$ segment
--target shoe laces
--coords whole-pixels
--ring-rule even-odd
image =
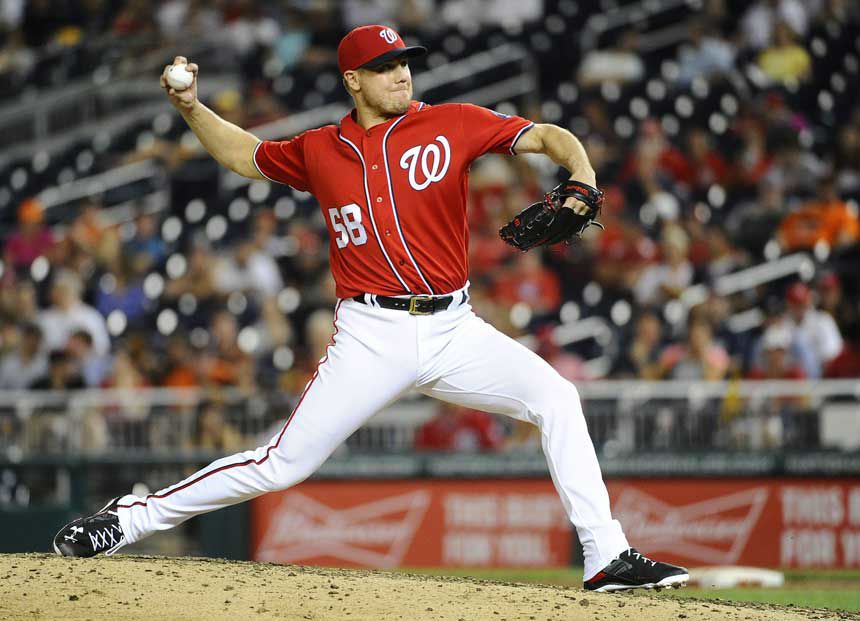
[[[87,533],[94,551],[97,552],[107,548],[105,554],[109,556],[116,552],[119,548],[125,545],[125,541],[124,534],[121,527],[118,522],[118,513],[113,511],[107,511],[106,513],[114,516],[117,520],[108,525],[101,528],[96,528]]]
[[[656,566],[656,561],[652,560],[634,549],[630,549],[630,555],[644,562],[649,563],[653,566]]]

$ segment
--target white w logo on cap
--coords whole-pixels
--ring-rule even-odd
[[[386,28],[380,31],[379,36],[384,39],[387,43],[392,44],[396,43],[397,37],[395,32],[389,28]]]

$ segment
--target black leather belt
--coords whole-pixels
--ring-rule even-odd
[[[378,305],[383,308],[395,310],[402,310],[414,315],[430,315],[448,309],[453,299],[453,295],[441,296],[419,295],[403,298],[374,295],[373,298]],[[365,304],[367,304],[364,293],[353,297],[353,300]]]

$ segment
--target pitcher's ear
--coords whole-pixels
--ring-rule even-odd
[[[360,83],[358,75],[358,71],[354,71],[346,71],[342,76],[344,86],[348,93],[352,94],[361,90]]]

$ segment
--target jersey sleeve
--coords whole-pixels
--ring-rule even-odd
[[[461,104],[461,118],[464,138],[471,151],[472,160],[488,152],[516,154],[515,148],[517,140],[527,130],[535,124],[524,118],[518,116],[501,114],[485,108],[471,104]]]
[[[267,179],[288,185],[300,191],[309,191],[309,183],[305,157],[306,134],[303,133],[290,140],[282,141],[262,141],[256,145],[253,155],[253,162],[258,171]]]

